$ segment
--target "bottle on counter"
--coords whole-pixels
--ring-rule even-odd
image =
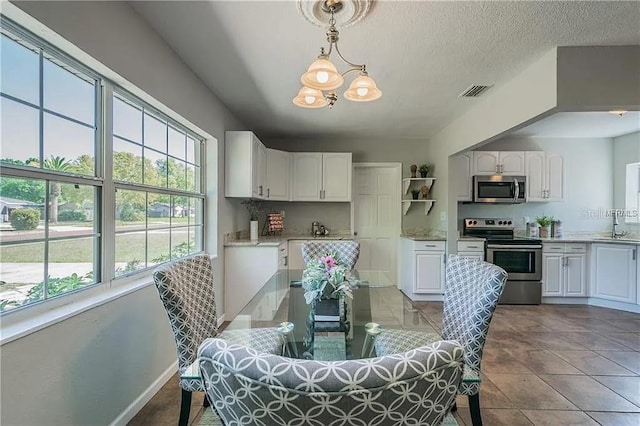
[[[552,225],[553,227],[552,229],[554,230],[553,233],[554,238],[561,238],[563,237],[563,233],[562,222],[558,220],[559,221],[555,221]]]
[[[532,222],[528,225],[530,225],[530,237],[533,238],[539,238],[539,227],[537,223],[536,222]]]

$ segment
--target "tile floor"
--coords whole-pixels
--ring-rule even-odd
[[[491,324],[482,363],[483,380],[480,395],[484,425],[581,425],[640,426],[640,315],[616,310],[578,305],[570,306],[549,305],[531,306],[513,306],[499,305]],[[129,425],[177,425],[181,393],[175,375],[131,421]],[[433,326],[439,327],[441,321],[442,303],[418,302],[417,306]],[[466,397],[458,397],[458,411],[455,416],[461,425],[471,425]],[[191,415],[192,423],[196,425],[202,410],[203,394],[194,394]]]

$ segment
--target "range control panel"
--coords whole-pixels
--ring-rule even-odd
[[[467,229],[477,228],[490,229],[514,229],[514,222],[512,218],[465,218],[464,221],[464,227]]]

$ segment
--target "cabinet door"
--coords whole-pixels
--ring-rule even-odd
[[[292,187],[292,201],[319,201],[322,188],[322,153],[292,153],[292,162],[293,166],[291,179]]]
[[[637,280],[636,275],[637,273],[635,255],[636,257],[635,247],[618,244],[592,244],[592,251],[595,261],[592,279],[594,292],[593,296],[606,299],[630,303],[636,303]]]
[[[524,152],[518,151],[499,151],[499,157],[498,162],[500,166],[500,173],[507,175],[521,175],[521,176],[525,174],[525,163]]]
[[[251,178],[252,198],[266,198],[265,178],[266,170],[266,148],[255,135],[252,135],[251,158],[251,172],[252,170]]]
[[[525,174],[527,178],[526,186],[527,184],[527,201],[546,201],[545,196],[545,153],[543,152],[530,151],[525,153]]]
[[[287,252],[288,260],[288,269],[304,269],[306,266],[302,256],[302,247],[305,241],[303,240],[290,240],[288,243],[288,254]]]
[[[565,260],[565,272],[564,281],[565,285],[564,292],[564,296],[574,296],[585,297],[586,295],[585,269],[586,257],[584,254],[567,254],[564,256]]]
[[[544,282],[543,289],[543,296],[563,296],[562,289],[563,277],[564,273],[563,268],[564,257],[562,253],[552,253],[548,254],[543,254],[543,278]]]
[[[546,178],[546,201],[564,201],[564,172],[563,157],[560,155],[551,153],[547,153],[545,162],[546,170],[545,176]]]
[[[498,152],[490,151],[473,151],[473,175],[493,175],[498,173],[499,156]]]
[[[323,191],[321,199],[324,201],[340,202],[351,201],[352,156],[351,153],[324,153],[322,156],[322,163]]]
[[[429,293],[444,294],[444,262],[445,256],[444,252],[434,251],[414,251],[415,265],[414,293]]]
[[[289,180],[290,156],[288,152],[271,149],[266,149],[266,184],[267,188],[266,193],[266,198],[270,200],[276,200],[289,201]]]
[[[464,153],[451,157],[450,166],[454,172],[454,180],[453,184],[454,188],[454,192],[457,198],[457,201],[472,201],[472,175],[471,173],[472,169],[473,157],[472,153]]]
[[[245,131],[227,131],[225,134],[225,159],[224,163],[225,171],[225,197],[238,197],[247,198],[254,197],[253,179],[254,177],[254,163],[252,159],[254,138],[257,140],[251,132]],[[257,194],[257,182],[255,189]]]

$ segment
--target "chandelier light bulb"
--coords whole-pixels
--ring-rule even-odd
[[[365,88],[361,87],[356,89],[357,95],[363,97],[367,95],[368,93],[368,88]]]
[[[316,73],[316,80],[319,82],[317,83],[326,84],[329,79],[329,74],[325,71],[320,71]]]
[[[316,97],[314,96],[305,96],[304,99],[307,104],[312,104],[316,101]]]
[[[353,80],[347,91],[344,93],[344,97],[349,100],[359,102],[366,102],[376,100],[382,96],[382,92],[378,89],[374,80],[368,76],[366,72],[362,72],[359,76]]]
[[[301,76],[301,81],[304,86],[320,90],[333,90],[338,88],[343,84],[344,79],[337,70],[334,64],[323,56],[321,56],[310,65],[307,71]]]

